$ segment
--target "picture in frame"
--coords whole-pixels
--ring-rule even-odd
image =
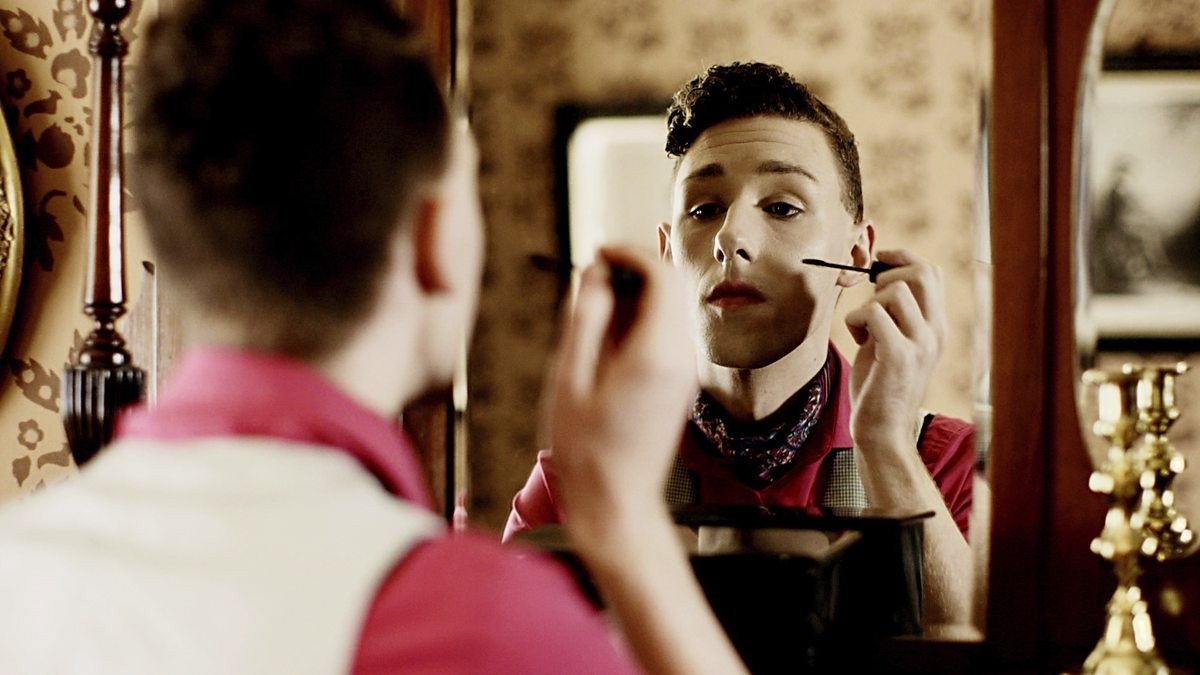
[[[23,198],[20,170],[13,141],[4,116],[0,115],[0,351],[7,351],[9,333],[15,317],[22,276],[25,244]]]
[[[671,196],[674,162],[665,152],[667,102],[637,102],[597,106],[564,105],[557,111],[556,128],[558,231],[560,246],[560,272],[564,288],[571,269],[580,269],[593,261],[597,247],[609,244],[630,245],[646,249],[657,248],[657,224],[671,219]]]
[[[1098,337],[1103,341],[1192,341],[1200,339],[1200,233],[1200,69],[1147,69],[1125,60],[1120,68],[1103,70],[1094,93],[1091,144],[1088,158],[1090,219],[1086,265],[1091,288],[1090,313]]]

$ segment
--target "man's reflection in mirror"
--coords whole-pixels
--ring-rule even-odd
[[[781,68],[759,63],[735,63],[714,67],[681,87],[668,111],[667,154],[676,159],[671,222],[658,226],[659,253],[685,277],[699,356],[700,392],[682,438],[668,498],[673,504],[780,506],[855,512],[867,507],[897,512],[935,512],[925,524],[924,546],[925,629],[967,622],[971,611],[972,555],[968,545],[975,475],[974,429],[970,423],[921,410],[921,403],[945,342],[946,324],[941,272],[922,257],[907,250],[875,250],[877,224],[864,216],[859,156],[853,134],[839,115]],[[543,451],[525,487],[515,496],[504,539],[557,519],[552,452]],[[859,348],[851,363],[831,343],[835,306],[844,288],[870,282],[866,273],[817,267],[800,262],[812,258],[863,268],[877,261],[891,267],[874,278],[874,295],[846,315],[846,324]]]

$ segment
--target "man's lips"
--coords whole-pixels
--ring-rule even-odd
[[[758,304],[765,301],[765,296],[754,285],[744,282],[726,281],[716,285],[706,298],[708,304],[724,309],[728,309]]]

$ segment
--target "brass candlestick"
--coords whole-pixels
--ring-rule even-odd
[[[1181,413],[1175,403],[1175,379],[1189,368],[1182,362],[1173,366],[1143,370],[1137,393],[1137,408],[1143,435],[1143,469],[1139,482],[1142,492],[1138,514],[1141,518],[1146,537],[1141,550],[1144,555],[1161,561],[1182,556],[1190,551],[1195,543],[1195,537],[1186,518],[1177,512],[1172,484],[1176,476],[1186,468],[1185,458],[1176,451],[1165,434]]]
[[[1110,442],[1105,462],[1089,479],[1089,488],[1109,498],[1109,508],[1102,533],[1091,543],[1092,551],[1113,563],[1118,585],[1107,607],[1107,620],[1103,636],[1084,664],[1084,673],[1166,675],[1168,668],[1157,652],[1148,606],[1138,585],[1142,556],[1156,561],[1180,555],[1188,550],[1195,539],[1185,519],[1176,512],[1171,484],[1185,464],[1166,438],[1166,432],[1180,414],[1174,403],[1174,379],[1186,370],[1184,363],[1166,367],[1125,365],[1117,372],[1092,370],[1084,373],[1084,384],[1097,387],[1098,413],[1093,432]]]

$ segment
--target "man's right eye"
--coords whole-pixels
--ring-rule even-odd
[[[692,218],[698,220],[707,220],[718,216],[724,210],[717,203],[706,203],[694,207],[688,211],[688,215]]]

